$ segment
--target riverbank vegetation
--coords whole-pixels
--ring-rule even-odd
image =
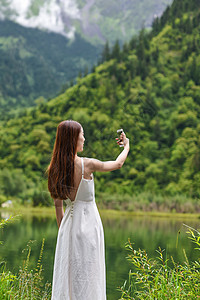
[[[134,195],[124,194],[123,196],[120,194],[105,194],[103,193],[96,197],[98,206],[101,209],[112,209],[120,211],[139,212],[143,213],[147,212],[174,213],[200,213],[199,198],[193,198],[186,195],[179,195],[169,196],[171,195],[163,196],[165,195],[149,192],[148,191],[141,193],[135,193]]]
[[[105,208],[136,210],[138,209],[191,212],[198,209],[197,203],[200,197],[200,92],[200,42],[199,38],[200,22],[200,2],[195,0],[175,0],[170,8],[166,10],[161,18],[156,19],[151,32],[147,33],[143,30],[121,49],[117,42],[111,51],[108,46],[104,50],[103,63],[95,68],[93,73],[77,78],[77,84],[70,87],[57,97],[34,108],[30,108],[1,121],[0,162],[0,180],[1,184],[0,197],[0,204],[10,199],[22,203],[30,203],[34,206],[40,205],[51,206],[53,201],[50,197],[47,188],[47,177],[45,171],[50,161],[58,124],[65,119],[73,119],[78,121],[83,125],[86,139],[85,149],[79,156],[92,157],[103,161],[116,159],[121,150],[116,144],[115,138],[117,129],[122,127],[130,140],[130,151],[126,161],[122,168],[113,172],[95,173],[95,191],[97,202]]]
[[[161,211],[156,211],[158,210],[152,211],[138,210],[138,211],[115,209],[105,208],[101,208],[98,204],[98,208],[100,215],[108,216],[110,219],[114,218],[114,219],[123,217],[145,216],[152,217],[176,219],[200,219],[200,215],[198,212],[186,213],[187,212],[182,213],[174,211],[173,212]],[[21,216],[25,216],[50,217],[55,218],[55,207],[41,207],[23,206],[19,205],[21,206],[16,206],[4,208],[0,208],[0,214],[3,216],[7,217],[11,214],[17,214]]]
[[[17,299],[23,299],[46,300],[51,298],[51,284],[49,283],[44,284],[42,274],[42,266],[41,262],[44,246],[44,239],[43,239],[40,253],[36,267],[33,269],[29,269],[29,263],[31,252],[31,241],[27,244],[27,248],[23,252],[27,253],[22,267],[20,266],[17,274],[14,274],[6,268],[6,262],[0,262],[0,299],[8,300]],[[0,224],[0,230],[6,225],[12,221],[13,221],[13,217],[11,217],[7,220],[2,220]]]
[[[119,290],[122,292],[120,300],[146,299],[150,300],[157,299],[198,299],[200,294],[200,275],[199,271],[200,265],[200,256],[195,262],[189,262],[187,256],[184,250],[185,260],[184,264],[180,264],[174,261],[172,257],[168,258],[164,251],[160,248],[157,250],[158,256],[156,260],[150,258],[145,250],[136,250],[134,244],[129,241],[126,246],[130,253],[127,258],[131,263],[133,268],[129,273],[129,278]],[[193,251],[200,251],[200,232],[187,226],[190,239],[194,242],[197,248]],[[170,258],[173,264],[173,268],[169,267],[169,260]]]

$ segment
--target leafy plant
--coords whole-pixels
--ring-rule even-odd
[[[5,263],[2,262],[0,266],[0,299],[6,299],[4,300],[15,299],[29,299],[40,300],[38,299],[46,300],[50,299],[51,295],[51,284],[47,282],[46,284],[43,283],[42,270],[42,266],[41,262],[44,248],[44,239],[43,239],[41,247],[40,253],[36,267],[33,269],[29,270],[29,263],[31,251],[31,245],[32,241],[28,242],[26,250],[28,251],[26,259],[24,262],[23,267],[19,267],[19,271],[17,275],[12,274],[9,270],[6,270]],[[2,228],[16,218],[12,217],[6,220],[2,220],[0,224],[0,228]]]
[[[184,250],[185,261],[182,265],[175,262],[172,256],[171,259],[173,263],[173,267],[171,268],[168,263],[169,259],[165,259],[163,255],[164,250],[158,249],[157,251],[158,255],[157,259],[153,259],[149,258],[145,250],[138,250],[134,249],[134,243],[130,243],[130,238],[126,244],[126,248],[132,253],[128,255],[128,260],[132,263],[134,271],[129,271],[129,279],[124,282],[123,286],[118,288],[121,293],[121,299],[127,299],[131,300],[136,299],[181,299],[198,299],[200,292],[200,274],[199,270],[200,266],[200,258],[194,262],[189,262]],[[186,225],[188,229],[187,233],[190,235],[189,237],[195,244],[200,245],[200,232]]]

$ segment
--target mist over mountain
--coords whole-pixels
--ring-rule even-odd
[[[99,1],[91,0],[23,0],[0,0],[0,101],[1,115],[13,109],[30,106],[34,105],[36,99],[41,96],[47,99],[54,97],[62,88],[66,83],[76,79],[79,73],[86,73],[91,71],[92,66],[98,62],[102,51],[104,42],[108,40],[110,45],[118,39],[121,45],[124,41],[129,40],[142,26],[149,27],[155,15],[160,15],[164,9],[173,0],[165,0],[161,1],[155,0],[132,1],[112,0],[107,1],[103,0]]]
[[[26,27],[30,27],[44,29],[61,34],[69,38],[74,38],[76,33],[78,33],[89,41],[94,44],[105,43],[106,39],[112,42],[118,39],[122,41],[129,40],[142,26],[146,27],[150,27],[155,16],[160,16],[168,4],[172,4],[172,0],[136,0],[132,1],[122,0],[97,0],[45,0],[0,0],[0,19],[8,19],[18,23]]]

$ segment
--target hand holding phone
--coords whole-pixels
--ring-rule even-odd
[[[116,138],[117,140],[117,142],[120,147],[124,147],[123,142],[123,136],[122,138],[123,129],[119,129],[117,130],[118,138]]]
[[[116,138],[117,142],[120,147],[126,147],[127,144],[129,147],[129,139],[125,137],[127,136],[125,134],[123,130],[124,129],[119,129],[117,130],[118,138]]]

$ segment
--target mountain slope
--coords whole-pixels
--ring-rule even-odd
[[[77,2],[70,0],[63,0],[59,1],[51,0],[47,2],[42,0],[25,0],[22,4],[21,0],[0,0],[0,19],[5,20],[0,22],[0,100],[1,118],[10,111],[34,105],[36,99],[36,103],[43,102],[59,93],[63,85],[67,86],[67,82],[75,79],[79,73],[86,73],[90,70],[92,65],[96,64],[99,59],[102,48],[102,43],[107,38],[111,43],[118,38],[120,42],[129,38],[134,33],[143,25],[150,27],[153,16],[162,12],[164,8],[172,0],[165,0],[161,2],[156,0],[144,1],[125,2],[120,0],[107,2],[90,0],[84,1],[80,0]],[[19,23],[24,26],[18,25],[8,19]],[[47,29],[42,31],[35,28]],[[59,33],[58,37],[55,33]],[[94,44],[99,46],[92,46]],[[32,27],[28,28],[23,26]]]
[[[121,41],[126,41],[132,37],[143,26],[150,28],[154,17],[156,15],[160,16],[167,5],[173,1],[171,0],[136,0],[132,1],[116,0],[95,0],[58,0],[60,1],[52,0],[45,1],[43,0],[25,0],[22,5],[21,0],[0,0],[0,17],[14,21],[24,26],[36,28],[43,28],[66,36],[71,39],[77,33],[94,44],[105,43],[106,39],[113,43],[117,38]]]
[[[79,71],[87,68],[91,68],[93,64],[97,62],[100,50],[90,44],[77,35],[75,40],[72,42],[64,37],[53,33],[48,33],[35,29],[25,28],[10,21],[0,21],[0,28],[0,91],[1,95],[0,100],[0,106],[1,110],[6,111],[19,107],[26,106],[30,106],[34,104],[34,99],[41,96],[47,98],[55,96],[60,90],[62,85],[71,80],[77,77]]]
[[[2,127],[0,147],[1,153],[0,167],[5,168],[1,173],[0,178],[7,176],[2,187],[2,195],[12,196],[11,192],[25,200],[29,197],[36,203],[40,202],[46,203],[50,200],[47,192],[44,172],[50,160],[57,126],[64,119],[73,119],[78,121],[83,125],[86,138],[84,151],[80,156],[94,157],[103,161],[116,159],[120,151],[115,142],[117,128],[123,128],[130,140],[130,151],[127,159],[122,169],[107,173],[95,173],[96,192],[98,201],[102,193],[112,200],[117,207],[123,200],[123,206],[127,209],[137,209],[140,203],[134,203],[135,195],[144,191],[153,193],[146,199],[142,199],[141,207],[149,202],[151,207],[160,209],[164,205],[163,198],[157,198],[157,202],[152,206],[152,195],[157,194],[172,198],[179,194],[184,194],[184,198],[179,197],[173,204],[168,201],[168,209],[184,210],[183,203],[188,201],[188,197],[193,198],[193,202],[186,205],[188,212],[199,208],[198,204],[195,209],[194,203],[200,196],[199,181],[200,177],[200,51],[199,31],[200,27],[200,3],[194,2],[196,7],[180,14],[179,18],[171,19],[163,25],[158,34],[153,36],[142,31],[138,37],[131,40],[129,44],[124,45],[123,52],[116,48],[111,57],[101,65],[95,68],[95,72],[79,80],[77,84],[51,101],[36,108],[27,109],[21,116],[0,123]],[[23,181],[24,189],[16,192],[14,187],[19,188],[18,180],[21,173],[24,177]],[[8,182],[13,182],[11,187]]]

